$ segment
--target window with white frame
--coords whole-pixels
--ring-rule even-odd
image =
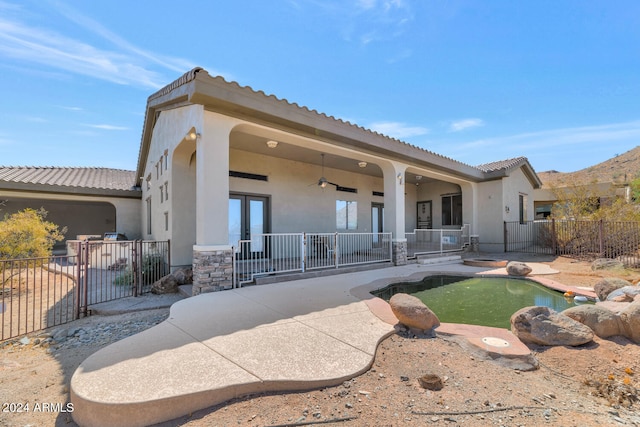
[[[339,230],[353,230],[357,229],[357,201],[336,200],[336,228]]]

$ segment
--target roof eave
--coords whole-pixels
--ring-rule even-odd
[[[136,188],[129,190],[78,187],[55,185],[36,184],[30,183],[6,182],[0,182],[0,190],[17,191],[28,193],[42,193],[87,196],[127,198],[141,199],[142,195],[141,190]]]

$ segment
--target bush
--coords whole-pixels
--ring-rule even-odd
[[[163,255],[159,253],[150,253],[143,256],[141,268],[142,270],[142,279],[143,285],[149,285],[163,277],[166,273],[167,270]],[[118,285],[133,285],[135,282],[135,271],[129,267],[114,279],[113,284]]]
[[[16,259],[46,257],[50,256],[52,248],[55,243],[64,239],[64,234],[67,228],[59,229],[58,225],[45,221],[47,212],[42,209],[38,210],[28,208],[11,215],[5,215],[4,220],[0,222],[0,259]]]

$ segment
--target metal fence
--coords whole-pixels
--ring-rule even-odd
[[[407,240],[407,256],[410,258],[424,254],[441,254],[446,252],[459,251],[463,249],[470,244],[470,224],[465,224],[459,229],[416,229],[411,233],[404,233]]]
[[[0,260],[0,341],[66,323],[87,314],[91,305],[129,296],[136,296],[149,291],[152,283],[169,273],[170,245],[168,241],[138,241],[68,241],[68,255],[40,258]]]
[[[504,222],[504,252],[522,252],[557,255],[564,255],[588,259],[599,258],[619,259],[626,265],[636,267],[640,264],[640,223],[636,222],[592,221],[580,220],[535,220],[537,221],[509,222]]]
[[[311,270],[342,267],[347,266],[391,261],[391,233],[275,233],[273,234],[254,234],[250,240],[240,240],[235,248],[234,267],[234,286],[240,286],[247,283],[253,282],[256,277],[277,273],[294,272],[303,272]]]

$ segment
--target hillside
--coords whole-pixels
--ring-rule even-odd
[[[640,145],[631,150],[603,162],[578,171],[567,173],[552,171],[546,171],[537,173],[544,186],[570,184],[587,184],[596,182],[601,183],[615,183],[619,184],[631,181],[640,176]]]

